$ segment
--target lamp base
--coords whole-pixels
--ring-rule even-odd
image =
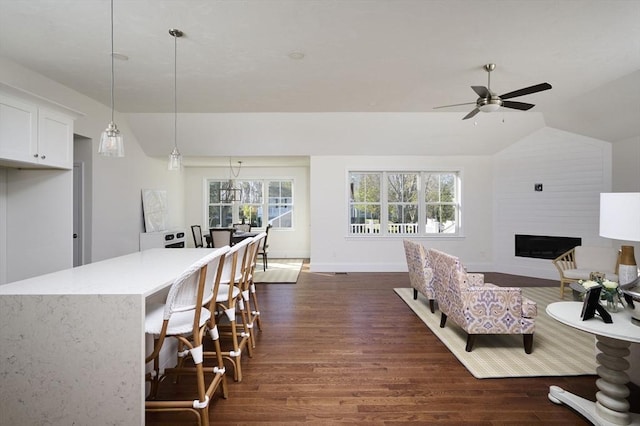
[[[620,285],[626,284],[634,280],[638,277],[638,270],[637,265],[626,265],[620,264],[618,273],[619,281]]]
[[[619,281],[620,285],[626,284],[634,280],[638,277],[638,269],[634,254],[634,247],[632,246],[623,245],[621,247],[619,267],[618,271]]]

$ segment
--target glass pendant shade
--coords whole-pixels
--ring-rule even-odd
[[[182,167],[182,156],[178,150],[175,146],[172,152],[169,157],[168,170],[173,171],[179,171]]]
[[[112,120],[106,129],[102,132],[98,152],[100,155],[110,157],[124,157],[124,150],[123,137],[116,125]]]

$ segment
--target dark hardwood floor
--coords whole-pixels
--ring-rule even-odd
[[[591,400],[596,393],[595,376],[497,379],[475,379],[393,291],[393,287],[408,287],[408,273],[353,273],[347,274],[309,273],[305,264],[297,284],[258,284],[264,330],[259,334],[253,359],[243,355],[243,382],[237,383],[229,376],[229,398],[224,400],[217,394],[210,407],[210,418],[213,424],[334,424],[338,423],[375,425],[424,424],[523,425],[545,424],[580,425],[590,424],[569,408],[551,403],[547,397],[549,385],[556,385]],[[147,413],[147,425],[195,425],[195,417],[188,413]],[[528,279],[501,274],[487,274],[487,281],[503,285],[516,281],[518,285],[559,285],[556,281]],[[181,381],[179,390],[170,384],[163,391],[179,392],[192,384],[189,379]]]

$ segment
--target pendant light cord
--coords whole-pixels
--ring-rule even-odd
[[[174,35],[174,148],[177,148],[177,35]]]
[[[114,122],[114,35],[113,4],[113,0],[111,0],[111,122]]]

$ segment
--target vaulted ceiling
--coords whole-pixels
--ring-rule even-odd
[[[489,116],[481,113],[472,120],[460,120],[474,105],[434,111],[435,106],[476,101],[471,85],[487,86],[487,74],[481,67],[488,62],[497,63],[490,86],[497,94],[548,81],[554,89],[516,99],[537,105],[528,112],[501,109],[495,125],[505,117],[524,123],[523,130],[546,125],[613,142],[640,135],[640,0],[632,0],[226,0],[114,0],[115,51],[129,58],[115,61],[116,110],[130,114],[134,127],[166,121],[173,109],[174,47],[168,28],[180,28],[186,35],[178,40],[178,106],[180,113],[324,113],[328,112],[427,113],[438,135],[450,131],[464,135],[467,128]],[[110,101],[109,0],[0,0],[0,55],[108,105]],[[489,129],[483,137],[487,142],[496,139]],[[142,145],[152,132],[140,137]],[[192,155],[207,154],[194,148]]]

